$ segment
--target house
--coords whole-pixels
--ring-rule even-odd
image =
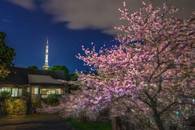
[[[14,97],[20,97],[26,94],[30,94],[32,98],[33,97],[45,98],[46,97],[50,94],[54,94],[63,95],[65,92],[65,84],[67,83],[64,79],[65,76],[64,75],[63,71],[61,71],[55,72],[47,70],[49,69],[49,47],[48,38],[46,41],[45,52],[45,56],[44,54],[45,59],[44,61],[43,70],[38,70],[23,68],[14,67],[10,68],[11,73],[5,78],[7,79],[0,79],[0,92],[4,91],[8,91],[11,92],[11,96]]]
[[[62,95],[65,93],[65,89],[66,83],[64,79],[64,73],[60,71],[53,72],[46,70],[31,70],[26,68],[22,68],[14,67],[10,69],[10,73],[5,79],[1,79],[0,82],[0,92],[4,91],[8,91],[10,92],[12,97],[20,97],[26,94],[31,94],[32,97],[37,97],[44,98],[48,96],[50,94],[55,94]]]

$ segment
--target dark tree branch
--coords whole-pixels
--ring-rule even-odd
[[[173,106],[177,104],[177,102],[174,102],[170,104],[158,113],[160,114],[160,115],[167,111],[168,110]]]

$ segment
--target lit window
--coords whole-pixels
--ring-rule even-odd
[[[11,92],[11,88],[7,88],[3,87],[5,88],[0,88],[0,92],[5,92],[3,91],[10,92]]]
[[[61,91],[61,89],[56,89],[56,94],[62,94]]]
[[[22,96],[22,89],[20,88],[9,88],[3,87],[5,88],[0,88],[0,92],[5,92],[3,91],[8,92],[10,92],[12,97],[17,97]]]
[[[22,90],[21,87],[18,91],[18,96],[22,96]]]
[[[40,88],[36,87],[34,89],[34,94],[37,95],[39,94],[39,89]]]
[[[0,89],[2,90],[0,91],[4,91],[11,92],[11,88],[7,88],[5,87]]]
[[[45,89],[41,89],[41,93],[42,97],[46,97],[50,94],[62,94],[62,93],[61,89],[56,88],[55,90],[55,88],[51,89],[49,89],[43,88]]]
[[[28,87],[27,90],[27,92],[31,93],[30,92],[30,87]]]
[[[47,94],[47,95],[51,94],[55,94],[55,89],[48,89]]]
[[[12,88],[11,95],[13,97],[17,97],[18,95],[18,88]]]

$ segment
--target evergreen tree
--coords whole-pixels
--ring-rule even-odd
[[[15,56],[15,52],[14,49],[7,46],[5,41],[6,35],[4,32],[0,32],[0,78],[3,78],[9,74],[8,68],[14,64],[12,63]]]

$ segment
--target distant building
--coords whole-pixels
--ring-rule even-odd
[[[15,67],[10,69],[11,72],[7,78],[3,79],[0,80],[0,92],[4,91],[8,91],[11,92],[11,96],[14,97],[19,97],[23,95],[25,95],[25,93],[29,93],[33,96],[31,97],[37,97],[44,98],[48,96],[50,94],[56,94],[63,95],[65,92],[66,81],[64,79],[64,73],[60,71],[58,72],[54,72],[42,70],[32,70],[24,68],[19,68]]]

